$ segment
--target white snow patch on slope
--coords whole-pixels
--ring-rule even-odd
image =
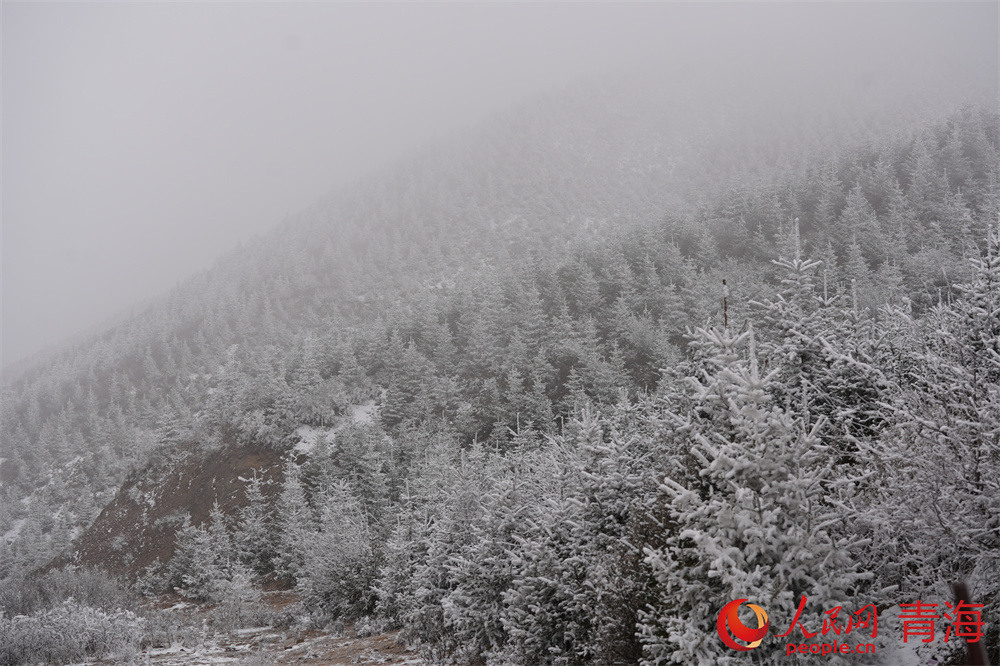
[[[375,409],[375,400],[369,400],[361,405],[352,405],[352,420],[357,423],[367,424],[372,422],[372,415]]]
[[[879,613],[879,638],[885,640],[878,648],[879,663],[885,666],[930,666],[945,663],[952,652],[964,646],[964,641],[957,642],[953,638],[950,643],[945,643],[944,638],[947,622],[942,619],[935,623],[935,641],[924,644],[921,637],[911,637],[907,642],[903,641],[903,622],[898,618],[902,610],[898,604]],[[938,603],[937,611],[942,614],[948,610],[941,599],[933,598],[929,601],[925,598],[924,603]]]
[[[318,442],[325,440],[326,444],[332,444],[338,431],[349,423],[368,424],[372,422],[376,404],[375,400],[369,400],[359,405],[351,405],[350,420],[344,419],[335,427],[323,428],[307,425],[301,425],[294,431],[299,440],[295,445],[293,450],[297,453],[310,454]]]
[[[21,518],[13,522],[12,528],[3,534],[3,540],[8,543],[16,538],[27,521],[27,518]]]
[[[302,425],[297,428],[295,434],[300,438],[294,447],[294,452],[310,454],[320,440],[324,439],[328,442],[332,442],[334,433],[334,429],[324,428],[318,428],[306,425]]]

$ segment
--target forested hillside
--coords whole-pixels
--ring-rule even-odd
[[[1000,617],[1000,405],[997,366],[1000,350],[1000,242],[992,225],[1000,220],[1000,116],[969,106],[935,119],[840,116],[841,129],[822,134],[807,122],[755,125],[722,103],[718,118],[697,117],[675,99],[625,81],[598,102],[581,90],[538,98],[532,106],[497,118],[491,130],[429,149],[328,199],[189,281],[145,313],[40,365],[3,389],[0,577],[17,582],[55,557],[94,565],[107,541],[86,530],[114,498],[105,516],[130,516],[125,497],[140,507],[142,479],[189,455],[226,459],[229,450],[266,451],[269,484],[249,474],[238,502],[197,513],[178,500],[155,519],[164,559],[118,558],[116,566],[151,594],[177,588],[195,600],[219,602],[235,588],[278,579],[293,587],[315,623],[357,620],[379,629],[398,629],[430,657],[468,663],[718,663],[729,653],[714,637],[717,611],[733,598],[751,598],[787,627],[804,593],[810,599],[802,621],[812,628],[833,605],[889,607],[933,594],[948,599],[947,583],[966,579],[991,618]],[[118,552],[134,552],[145,529],[118,521]],[[784,646],[765,643],[755,654],[769,664]]]

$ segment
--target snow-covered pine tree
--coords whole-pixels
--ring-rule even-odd
[[[518,534],[511,534],[517,545],[510,560],[512,575],[509,587],[503,595],[502,623],[509,639],[504,663],[531,664],[584,664],[591,659],[592,634],[597,628],[595,622],[599,600],[593,581],[595,560],[588,525],[582,521],[582,506],[564,493],[560,496],[550,496],[518,520]]]
[[[832,294],[826,283],[819,294],[815,281],[820,262],[800,258],[782,259],[773,262],[777,268],[785,272],[777,299],[754,304],[761,309],[767,333],[760,346],[761,357],[778,370],[770,389],[776,400],[804,418],[814,421],[824,417],[828,422],[824,432],[824,442],[834,448],[841,464],[857,463],[858,441],[875,437],[887,427],[889,414],[885,406],[886,379],[874,366],[872,346],[879,344],[879,336],[875,335],[873,320],[860,316],[852,306],[841,307],[842,297]]]
[[[239,560],[258,576],[263,576],[273,570],[273,561],[277,553],[277,535],[274,518],[263,492],[263,481],[255,471],[251,478],[246,481],[245,494],[246,501],[240,512],[236,531],[233,536],[234,549]]]
[[[315,518],[307,500],[299,466],[290,460],[285,466],[283,487],[277,503],[278,533],[275,556],[273,562],[274,569],[281,575],[294,579],[300,574],[304,565],[304,551],[305,543],[311,533],[315,531]]]
[[[519,452],[513,451],[504,456],[483,454],[469,455],[477,483],[475,506],[478,510],[468,525],[465,537],[459,540],[445,562],[450,589],[441,599],[445,625],[457,646],[455,657],[474,662],[503,647],[507,639],[502,618],[505,594],[510,587],[512,578],[511,553],[525,508],[534,498],[530,488],[531,475],[519,473],[522,469]]]
[[[601,421],[591,409],[585,409],[567,425],[567,435],[552,439],[544,451],[544,461],[537,471],[545,495],[525,507],[518,532],[512,536],[519,545],[513,550],[511,587],[504,596],[503,620],[509,639],[503,655],[506,661],[528,664],[610,664],[636,661],[642,654],[635,633],[638,610],[646,605],[649,574],[642,562],[642,553],[631,542],[642,544],[649,542],[647,499],[656,493],[651,452],[656,445],[650,424],[645,422],[651,402],[633,407],[624,397],[607,421]],[[605,425],[610,435],[605,442]]]
[[[325,426],[331,423],[339,410],[344,399],[339,390],[337,379],[324,380],[321,371],[320,344],[308,332],[301,344],[298,363],[292,371],[288,384],[288,390],[281,397],[277,407],[284,412],[286,417],[296,422],[319,426]]]
[[[320,515],[316,531],[307,531],[301,541],[302,563],[297,575],[297,588],[301,594],[305,606],[315,615],[333,620],[341,618],[354,619],[374,611],[375,597],[373,586],[380,564],[379,545],[373,537],[366,513],[355,495],[354,489],[344,480],[334,482],[321,496],[315,498]]]
[[[972,282],[956,287],[963,297],[950,305],[942,304],[925,314],[911,359],[901,365],[900,390],[893,406],[896,410],[896,427],[887,433],[879,450],[888,469],[881,492],[865,518],[871,521],[875,542],[870,550],[871,565],[883,583],[900,585],[900,599],[933,590],[947,599],[951,582],[968,581],[974,598],[991,604],[985,615],[1000,616],[1000,394],[1000,236],[991,230],[985,255],[975,260]]]
[[[177,552],[170,562],[168,570],[168,584],[178,587],[184,595],[199,601],[218,601],[226,584],[232,577],[235,554],[226,526],[226,517],[216,501],[210,514],[208,525],[193,526],[186,520],[184,525],[177,533]]]
[[[593,664],[606,665],[638,662],[643,654],[637,632],[639,613],[655,600],[650,592],[656,588],[656,579],[644,561],[644,547],[658,548],[664,545],[664,502],[658,490],[659,482],[675,460],[674,452],[663,440],[664,424],[658,397],[641,396],[637,403],[622,399],[599,425],[585,414],[581,417],[576,446],[582,461],[579,488],[579,499],[584,508],[582,520],[591,540],[592,560],[588,585],[593,587],[597,603],[592,610],[594,628],[589,638]]]
[[[413,582],[418,564],[426,560],[430,544],[431,521],[427,511],[420,504],[420,499],[413,496],[407,484],[401,499],[401,505],[396,524],[389,536],[384,549],[384,562],[373,590],[377,596],[376,615],[391,628],[402,627],[406,618],[415,612],[415,593]]]
[[[707,362],[700,376],[691,377],[691,407],[677,427],[688,439],[687,473],[664,479],[661,489],[669,500],[672,523],[665,548],[647,548],[646,560],[659,582],[657,603],[641,615],[640,632],[645,648],[645,663],[718,664],[733,660],[734,653],[715,638],[715,622],[720,609],[732,599],[745,598],[766,608],[775,626],[790,625],[803,594],[810,598],[801,621],[814,630],[819,611],[833,606],[858,604],[852,590],[863,579],[849,553],[856,540],[839,530],[840,517],[828,501],[832,484],[830,454],[821,437],[826,419],[811,421],[806,416],[774,404],[770,393],[781,368],[760,372],[751,328],[735,335],[728,330],[698,329],[695,344]],[[755,659],[770,662],[778,657],[777,647],[766,642],[754,652]],[[737,348],[749,342],[747,360],[741,359]]]
[[[379,620],[388,626],[401,627],[419,641],[420,632],[416,628],[422,605],[416,600],[424,595],[420,586],[418,570],[427,574],[427,563],[436,531],[436,526],[445,510],[446,501],[453,487],[456,475],[455,462],[460,447],[453,434],[446,431],[426,431],[409,432],[400,444],[408,463],[406,480],[401,482],[399,507],[396,512],[394,527],[388,531],[385,548],[384,563],[375,586],[378,599],[376,611]]]
[[[404,616],[404,636],[421,643],[426,656],[435,659],[448,659],[461,663],[476,663],[503,646],[506,637],[501,618],[503,595],[510,583],[509,551],[515,544],[510,535],[517,523],[517,510],[525,503],[518,499],[518,483],[511,471],[517,462],[484,451],[480,444],[461,454],[460,461],[449,472],[449,485],[445,487],[439,511],[430,530],[426,557],[415,566],[411,584],[414,591],[413,609]]]

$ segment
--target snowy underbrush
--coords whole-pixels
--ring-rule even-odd
[[[133,597],[121,581],[97,570],[65,568],[27,579],[7,579],[0,586],[0,664],[39,663],[63,663],[87,657],[124,656],[134,653],[143,639],[145,620],[136,615]]]
[[[53,664],[68,663],[90,657],[129,657],[137,652],[144,635],[145,620],[129,610],[105,611],[83,605],[71,599],[54,608],[27,615],[8,617],[0,610],[0,664],[7,665],[45,662]]]
[[[191,648],[202,644],[209,638],[223,634],[236,634],[243,630],[262,627],[285,628],[298,623],[300,619],[291,612],[283,613],[275,612],[260,601],[260,594],[254,590],[253,599],[237,592],[224,598],[217,604],[196,604],[182,602],[171,608],[146,611],[147,622],[143,646],[161,647],[180,646]]]
[[[124,608],[134,610],[134,597],[122,581],[96,569],[77,569],[69,567],[48,572],[38,577],[5,579],[0,585],[0,609],[6,616],[29,615],[54,608],[70,599],[89,607],[105,611],[111,611]]]
[[[252,584],[248,576],[242,574],[238,574],[220,586],[219,597],[219,602],[210,613],[214,628],[224,631],[232,631],[252,627],[274,624],[275,614],[262,603],[260,591]]]

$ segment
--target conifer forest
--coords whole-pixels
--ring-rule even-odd
[[[996,665],[1000,659],[1000,118],[996,100],[952,96],[922,105],[881,92],[853,105],[832,88],[774,102],[783,87],[741,78],[696,98],[682,72],[635,71],[544,91],[339,188],[120,321],[71,341],[4,376],[0,434],[0,664],[367,663],[472,665],[975,664],[974,646]]]

